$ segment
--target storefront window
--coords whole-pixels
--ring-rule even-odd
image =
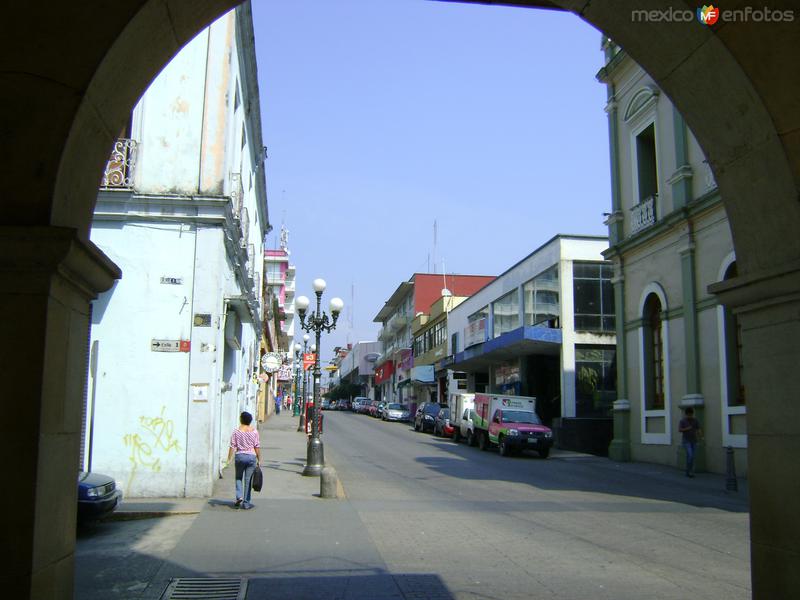
[[[519,299],[518,292],[516,289],[497,300],[492,304],[494,324],[493,335],[495,338],[505,333],[513,330],[519,328]]]
[[[531,326],[554,327],[560,327],[558,320],[560,316],[560,293],[558,267],[554,266],[537,276],[532,280],[524,284],[524,307],[525,311],[524,320],[525,325]]]
[[[614,296],[612,280],[613,272],[613,266],[608,263],[594,263],[574,262],[573,267],[574,313],[574,330],[581,331],[606,332],[611,333],[615,332],[615,319]]]
[[[580,418],[611,416],[612,404],[616,397],[616,349],[606,347],[576,347],[575,352],[576,400],[576,416]]]

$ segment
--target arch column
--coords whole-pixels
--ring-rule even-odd
[[[0,337],[0,363],[8,375],[5,382],[6,414],[0,429],[11,463],[12,485],[2,497],[2,519],[5,595],[15,598],[72,598],[77,504],[77,480],[82,411],[88,357],[89,303],[121,276],[120,270],[92,243],[80,240],[76,230],[70,228],[4,226],[0,228],[0,311],[4,316]]]
[[[797,466],[800,447],[797,425],[800,421],[800,386],[796,380],[800,352],[800,260],[788,266],[746,275],[712,285],[708,288],[737,314],[741,326],[745,369],[742,375],[747,394],[749,484],[751,512],[751,552],[753,597],[759,599],[787,597],[800,587],[800,571],[798,565],[800,554],[800,521],[797,517],[796,504],[800,494],[800,472]]]

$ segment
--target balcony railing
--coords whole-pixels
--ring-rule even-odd
[[[108,188],[129,189],[133,188],[133,178],[135,166],[137,142],[135,140],[124,138],[120,138],[115,143],[105,169],[100,187]]]
[[[631,208],[630,233],[634,234],[655,224],[656,220],[656,196],[650,196]]]

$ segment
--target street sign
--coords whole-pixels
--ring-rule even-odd
[[[156,352],[190,352],[190,340],[175,340],[153,339],[151,341],[151,351]]]
[[[153,339],[151,342],[151,351],[158,352],[180,352],[180,340],[175,340]]]
[[[261,361],[262,368],[269,373],[273,373],[279,370],[282,364],[282,358],[280,354],[275,352],[271,352],[263,355]]]
[[[316,358],[316,354],[312,353],[303,353],[303,366],[305,370],[309,369],[314,365]]]

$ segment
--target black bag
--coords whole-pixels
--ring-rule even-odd
[[[252,489],[257,492],[261,491],[263,484],[263,474],[261,470],[259,465],[256,465],[252,478],[251,485],[252,483]]]

